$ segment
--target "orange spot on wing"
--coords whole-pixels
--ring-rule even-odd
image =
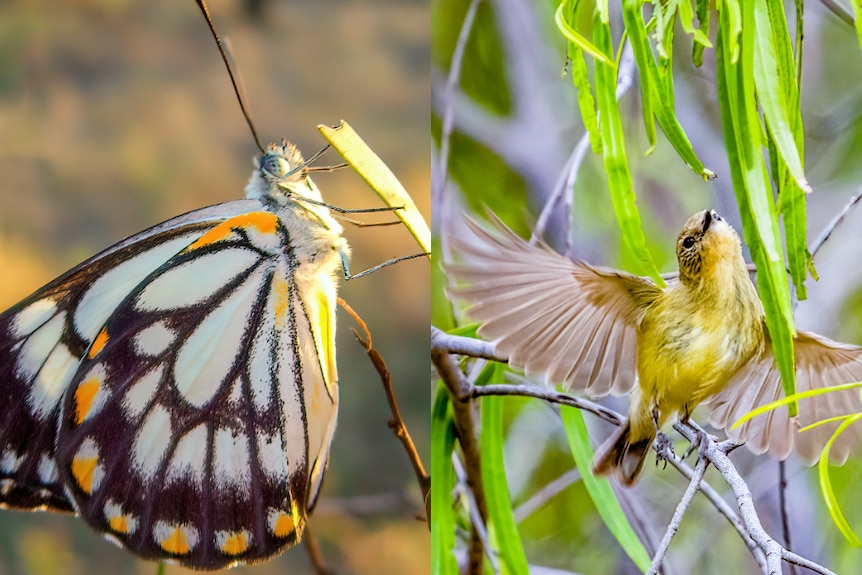
[[[175,527],[170,535],[160,542],[160,546],[167,552],[174,554],[185,554],[189,552],[190,548],[185,534],[180,527]]]
[[[97,354],[101,352],[109,340],[109,336],[106,327],[103,327],[93,342],[88,353],[88,359],[93,359]]]
[[[274,537],[285,538],[290,536],[295,532],[296,526],[294,519],[292,516],[286,513],[280,513],[276,518],[272,529]]]
[[[227,537],[221,547],[222,552],[231,555],[237,555],[243,553],[248,549],[249,545],[248,539],[245,533],[240,532],[238,533]]]
[[[109,526],[112,530],[116,532],[125,534],[129,532],[129,526],[128,519],[126,515],[116,515],[109,518]]]
[[[285,325],[289,307],[289,296],[288,283],[286,279],[279,276],[273,277],[272,287],[274,295],[274,307],[276,324],[279,326]]]
[[[252,228],[264,234],[272,234],[276,233],[278,219],[275,215],[268,212],[252,212],[230,218],[219,224],[207,232],[186,248],[184,251],[188,252],[219,241],[222,241],[230,236],[235,229]]]
[[[71,466],[71,471],[73,476],[83,491],[88,494],[92,492],[94,473],[100,457],[96,456],[94,457],[74,457]]]
[[[81,383],[75,391],[75,422],[78,426],[82,423],[89,413],[96,395],[100,387],[100,381],[96,376]]]

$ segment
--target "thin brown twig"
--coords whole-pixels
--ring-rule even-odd
[[[423,496],[423,501],[427,499],[430,488],[430,478],[426,472],[414,443],[403,420],[392,385],[390,373],[381,354],[373,348],[371,334],[366,324],[361,318],[340,296],[337,301],[341,307],[347,311],[360,327],[365,335],[364,340],[354,328],[353,333],[359,343],[363,346],[370,360],[379,374],[389,405],[392,416],[388,423],[390,428],[401,443],[413,468]]]
[[[317,575],[332,575],[332,572],[327,568],[317,539],[314,535],[307,521],[304,530],[303,541],[311,563],[314,570]]]

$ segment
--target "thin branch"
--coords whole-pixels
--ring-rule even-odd
[[[834,0],[820,0],[823,5],[846,24],[852,27],[855,27],[854,17],[845,7]]]
[[[834,231],[843,221],[850,210],[862,200],[862,190],[859,190],[850,200],[845,206],[825,228],[811,246],[811,254],[812,260],[816,257],[817,253],[823,245],[831,236]]]
[[[427,499],[430,488],[430,478],[426,472],[414,443],[400,412],[391,380],[391,376],[383,358],[373,347],[371,335],[365,323],[361,318],[340,296],[338,300],[339,305],[349,313],[361,328],[365,335],[364,341],[354,329],[354,336],[364,348],[369,358],[379,375],[387,398],[392,416],[388,423],[390,428],[401,443],[413,468],[424,500]]]
[[[646,575],[656,575],[659,570],[670,545],[672,539],[678,530],[685,512],[689,507],[703,480],[706,471],[708,460],[704,457],[699,457],[694,473],[682,498],[677,506],[663,538],[653,558],[652,564]]]
[[[443,99],[444,112],[442,125],[440,147],[440,162],[434,182],[436,189],[432,195],[439,198],[447,179],[449,150],[454,120],[454,94],[459,82],[466,46],[475,18],[480,0],[472,0],[466,14],[453,52],[446,84],[444,88]]]
[[[779,505],[782,528],[782,535],[784,547],[788,549],[792,548],[791,540],[789,514],[788,510],[786,493],[788,484],[786,476],[786,465],[784,460],[778,462],[779,472]],[[796,566],[791,564],[790,569],[791,575],[797,575],[797,571]]]
[[[480,544],[478,546],[471,544],[471,569],[481,568],[481,562],[475,560],[473,556],[476,549],[478,549],[479,557],[484,553],[488,558],[494,573],[499,573],[499,563],[496,556],[492,552],[485,521],[480,513],[474,492],[469,487],[469,480],[465,469],[457,454],[452,453],[453,464],[458,481],[458,489],[463,493],[467,500],[472,529],[471,538]]]
[[[573,468],[547,484],[527,500],[514,509],[513,514],[515,520],[518,524],[523,521],[533,513],[542,507],[550,500],[568,487],[581,479],[581,473],[577,468]]]

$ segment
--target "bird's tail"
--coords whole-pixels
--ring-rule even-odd
[[[632,429],[628,419],[596,452],[593,467],[593,473],[597,475],[615,475],[624,485],[629,486],[636,482],[643,468],[647,456],[655,437],[655,432],[645,437],[632,438]]]

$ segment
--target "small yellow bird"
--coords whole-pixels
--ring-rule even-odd
[[[448,292],[468,304],[467,315],[481,323],[479,334],[495,342],[498,351],[508,356],[510,365],[523,369],[528,376],[544,376],[546,382],[595,397],[632,393],[627,422],[597,451],[594,472],[617,476],[624,485],[635,483],[657,433],[665,423],[687,418],[702,401],[711,404],[710,424],[725,429],[750,410],[784,396],[760,299],[749,277],[737,232],[714,211],[701,211],[690,218],[677,238],[678,278],[662,290],[649,279],[606,268],[595,267],[560,256],[545,244],[530,245],[496,219],[497,233],[488,232],[474,222],[467,221],[475,240],[453,238],[452,244],[463,260],[445,269],[458,284]],[[839,423],[830,423],[801,433],[797,429],[820,420],[862,411],[858,389],[820,395],[799,402],[799,415],[791,420],[783,407],[725,431],[732,440],[745,443],[755,453],[767,452],[783,460],[794,450],[811,465]],[[795,344],[798,392],[862,380],[862,349],[798,329]],[[862,431],[859,425],[848,428],[832,446],[830,460],[842,464],[859,442]]]

